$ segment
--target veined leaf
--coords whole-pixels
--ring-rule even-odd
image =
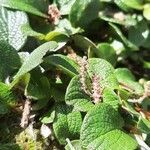
[[[84,92],[81,88],[80,78],[79,76],[75,76],[70,82],[67,88],[65,98],[67,104],[69,105],[73,105],[75,108],[76,109],[80,111],[87,111],[93,107],[94,105],[93,106],[92,101],[90,97],[84,93]]]
[[[115,51],[111,45],[107,43],[101,43],[97,45],[98,50],[96,52],[95,50],[96,56],[99,56],[97,57],[102,58],[106,60],[112,64],[113,65],[115,65],[117,60],[117,56]]]
[[[75,0],[55,0],[55,3],[59,5],[57,6],[59,6],[61,15],[68,15],[70,13],[72,5],[74,4]]]
[[[143,132],[147,134],[149,134],[150,132],[150,121],[144,118],[140,118],[138,124],[138,128]]]
[[[56,137],[61,144],[65,144],[66,142],[66,138],[73,139],[79,138],[79,135],[82,122],[82,118],[80,112],[73,111],[71,107],[63,104],[59,104],[59,105],[57,104],[55,108],[56,114],[56,116],[54,120],[53,126],[54,132],[56,136]]]
[[[130,8],[134,9],[141,10],[143,9],[143,5],[141,0],[122,0],[122,2]]]
[[[53,65],[63,70],[65,74],[66,73],[70,75],[70,76],[74,76],[78,74],[78,72],[79,66],[71,59],[66,56],[60,55],[61,54],[57,54],[49,56],[44,59],[44,62],[47,64]]]
[[[14,47],[16,50],[20,50],[20,48],[22,48],[26,41],[27,37],[22,33],[21,28],[22,25],[28,23],[28,19],[26,14],[23,12],[19,11],[15,11],[7,10],[7,9],[0,6],[0,34],[1,34],[0,38],[0,42],[3,41],[7,41],[7,43]],[[1,1],[0,4],[1,6]]]
[[[100,1],[96,0],[76,0],[74,4],[72,6],[70,14],[70,22],[76,27],[78,26],[84,28],[88,26],[92,21],[98,17],[98,13],[100,9]]]
[[[29,83],[28,84],[25,90],[25,94],[26,96],[31,98],[35,100],[44,101],[48,101],[51,96],[50,88],[50,84],[48,78],[43,75],[42,74],[41,72],[36,69],[35,69],[33,70],[32,70],[30,74],[31,74]]]
[[[43,62],[43,58],[45,54],[49,51],[54,51],[55,49],[56,47],[57,49],[57,43],[53,41],[49,42],[47,42],[35,49],[30,55],[24,62],[23,64],[16,75],[14,81],[13,80],[12,85],[13,87],[17,79],[24,75],[26,73],[30,71],[36,67]]]
[[[87,61],[89,62],[89,67],[88,72],[90,76],[91,80],[94,73],[95,74],[99,76],[100,80],[100,85],[103,87],[108,87],[112,89],[117,89],[119,84],[118,83],[117,79],[114,74],[114,69],[112,65],[110,63],[103,59],[97,58],[91,58]]]
[[[143,88],[140,83],[138,83],[135,79],[135,78],[130,71],[131,70],[129,70],[125,68],[119,68],[115,70],[115,74],[120,84],[124,87],[128,89],[128,90],[133,92],[134,93],[139,94],[139,95],[143,93]]]
[[[141,0],[115,0],[115,2],[119,7],[125,11],[128,11],[132,9],[142,10],[143,9],[143,5]]]
[[[48,18],[48,16],[47,15],[43,13],[35,7],[33,6],[29,3],[25,1],[21,0],[0,0],[0,5],[8,8],[15,9],[27,12],[41,17]]]
[[[17,51],[5,41],[0,41],[0,81],[3,81],[9,76],[13,73],[13,71],[19,68],[21,64],[19,56],[17,53]]]
[[[26,3],[27,3],[40,11],[44,13],[48,11],[49,0],[22,0]]]
[[[0,114],[4,114],[8,112],[10,107],[15,105],[16,103],[17,98],[16,97],[12,91],[11,91],[9,86],[1,82],[0,83],[0,105],[1,109],[0,110]]]
[[[128,135],[122,131],[121,130],[121,129],[123,125],[123,121],[121,117],[118,113],[118,112],[113,109],[110,105],[102,104],[98,104],[100,105],[97,105],[87,113],[83,121],[82,128],[81,126],[81,131],[80,135],[81,143],[84,148],[96,150],[109,150],[107,149],[116,150],[125,149],[132,150],[136,149],[137,145],[136,141]]]
[[[104,88],[103,95],[103,102],[110,105],[115,109],[117,110],[119,106],[120,100],[119,102],[119,98],[116,93],[112,90],[108,88],[106,88],[105,90]]]
[[[118,7],[127,12],[131,10],[124,2],[124,0],[114,0],[115,3]]]

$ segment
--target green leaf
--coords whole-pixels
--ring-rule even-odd
[[[150,97],[148,97],[143,101],[142,102],[142,107],[145,111],[149,111],[150,103]]]
[[[142,10],[143,9],[143,5],[141,0],[122,0],[123,3],[129,7],[133,9]]]
[[[105,60],[104,59],[96,58],[91,58],[87,61],[89,62],[89,66],[88,70],[89,68],[89,72],[90,74],[94,74],[94,73],[98,75],[103,79],[104,79],[111,75],[112,73],[113,75],[114,70],[113,66]]]
[[[118,113],[118,112],[113,109],[110,105],[102,104],[98,104],[100,105],[97,105],[87,113],[83,121],[83,123],[81,129],[80,137],[82,145],[84,148],[96,150],[109,150],[107,149],[116,150],[125,149],[132,150],[136,149],[137,145],[136,141],[133,139],[128,135],[122,131],[121,130],[123,125],[123,121],[121,117]]]
[[[1,82],[0,83],[0,98],[1,102],[2,102],[10,106],[14,106],[16,103],[16,97],[12,91],[11,91],[9,86]]]
[[[142,20],[143,21],[138,22],[136,26],[130,27],[129,32],[129,41],[130,41],[135,45],[138,47],[142,46],[144,47],[146,39],[147,41],[149,36],[150,36],[150,32],[146,21]]]
[[[65,146],[65,150],[85,150],[81,147],[81,143],[80,140],[74,140],[72,141]],[[70,145],[71,143],[71,147]],[[73,148],[72,149],[72,147],[73,147]]]
[[[5,115],[3,114],[9,113],[10,110],[9,110],[8,106],[4,104],[0,101],[0,115]]]
[[[80,111],[87,111],[93,107],[92,101],[90,97],[84,93],[84,92],[81,88],[80,78],[79,76],[75,76],[74,79],[73,77],[69,84],[66,91],[65,100],[68,105],[73,105],[75,108],[76,109]]]
[[[65,73],[71,76],[72,77],[78,74],[78,71],[79,67],[75,61],[66,56],[60,54],[57,54],[49,56],[44,59],[44,62],[49,65],[49,64],[55,66],[59,68]]]
[[[117,61],[117,56],[115,51],[112,46],[109,45],[111,44],[105,43],[101,43],[97,45],[98,50],[96,51],[95,51],[97,56],[100,58],[102,58],[106,60],[112,64],[113,65],[115,65]]]
[[[41,33],[35,31],[31,28],[29,24],[24,24],[23,26],[22,24],[21,31],[25,34],[23,35],[35,37],[41,40],[45,38],[45,35]]]
[[[139,120],[139,121],[137,125],[140,130],[145,133],[148,134],[150,133],[150,121],[146,119],[142,118],[140,119]]]
[[[98,13],[100,9],[100,1],[96,0],[76,0],[71,9],[70,16],[69,14],[70,21],[73,25],[73,26],[77,27],[78,26],[84,28],[88,26],[91,22],[97,18],[98,18]]]
[[[59,23],[56,28],[56,31],[58,31],[68,36],[71,35],[81,32],[83,31],[79,28],[80,27],[76,28],[72,27],[72,26],[69,20],[65,18],[63,20],[62,18],[59,22]]]
[[[117,68],[115,71],[116,77],[117,75],[118,80],[121,80],[122,78],[122,82],[124,80],[131,80],[135,81],[136,80],[134,76],[130,70],[126,68]]]
[[[73,139],[79,138],[79,135],[82,122],[82,118],[80,112],[73,111],[71,107],[68,106],[63,104],[59,104],[59,105],[57,104],[55,109],[56,113],[56,117],[55,117],[53,125],[54,132],[56,136],[56,137],[60,143],[61,144],[65,144],[66,142],[66,138]]]
[[[54,108],[51,108],[49,111],[40,118],[41,122],[45,124],[52,123],[54,121],[55,117],[55,112]]]
[[[19,55],[18,55],[16,50],[5,41],[0,41],[0,81],[4,81],[6,78],[12,74],[14,70],[19,68],[21,64],[20,61]]]
[[[76,34],[72,36],[72,41],[73,39],[74,44],[78,49],[83,51],[86,52],[89,50],[87,49],[92,49],[90,50],[96,53],[96,51],[98,51],[97,47],[96,46],[92,41],[85,37],[81,35]]]
[[[33,7],[29,1],[20,0],[22,1],[18,0],[0,0],[0,5],[8,8],[15,9],[27,12],[41,17],[48,18],[48,16],[40,11],[39,9],[34,6]],[[36,1],[35,3],[37,3]]]
[[[61,83],[63,84],[55,84],[51,86],[51,94],[53,98],[55,101],[56,102],[61,102],[65,100],[65,92],[66,88],[63,87],[66,87],[65,83]]]
[[[118,7],[127,12],[131,10],[124,2],[124,0],[114,0],[114,2]]]
[[[115,109],[117,110],[119,106],[119,102],[120,104],[119,99],[116,93],[112,90],[108,88],[106,88],[105,90],[104,88],[103,95],[103,102],[110,105]]]
[[[0,40],[0,44],[2,40],[3,41],[7,41],[7,43],[14,47],[16,50],[20,50],[23,46],[25,43],[27,38],[21,31],[21,26],[24,24],[28,23],[28,19],[26,14],[23,12],[19,11],[15,11],[7,10],[7,9],[0,6],[0,35],[1,33]],[[1,2],[0,4],[1,6]]]
[[[114,10],[111,12],[110,11],[111,15],[109,13],[108,15],[108,10],[107,9],[102,11],[99,13],[100,20],[101,19],[105,21],[121,25],[128,26],[132,26],[136,25],[137,22],[135,18],[133,18],[130,14],[126,14],[126,15],[122,13],[122,20],[118,18],[113,17],[118,14],[120,13],[116,11],[117,12],[113,12]]]
[[[143,93],[143,88],[140,83],[139,83],[134,79],[136,78],[132,75],[131,71],[126,68],[119,68],[115,70],[115,74],[119,82],[122,86],[126,88],[130,91],[136,94],[140,94],[139,95]]]
[[[148,20],[150,20],[150,4],[145,4],[144,7],[143,16]]]
[[[69,39],[69,36],[61,32],[61,31],[60,31],[55,30],[51,31],[41,38],[44,39],[46,41],[53,41],[57,42],[58,46],[55,50],[55,51],[59,50],[65,46]]]
[[[113,67],[110,63],[103,59],[97,58],[91,58],[88,60],[89,64],[88,73],[89,73],[91,80],[93,75],[94,74],[98,75],[101,80],[100,83],[102,87],[108,87],[112,89],[117,89],[118,87],[118,82],[114,74],[114,69]]]
[[[53,31],[49,32],[45,37],[45,40],[48,41],[54,40],[52,39],[58,36],[63,34],[62,33],[57,31]]]
[[[51,96],[50,88],[50,84],[48,78],[43,75],[42,74],[40,70],[36,69],[32,70],[30,74],[31,74],[29,83],[28,84],[25,90],[25,94],[26,96],[32,98],[30,99],[38,100],[42,100],[46,101],[47,99],[49,100]]]
[[[1,144],[0,142],[0,150],[10,150],[8,149],[15,150],[21,150],[20,146],[14,143]]]
[[[142,10],[143,9],[143,5],[141,0],[115,0],[115,3],[122,9],[127,12],[131,10],[132,9]]]
[[[150,61],[143,61],[143,64],[144,68],[150,69]]]
[[[49,42],[47,42],[35,49],[30,55],[24,62],[20,69],[19,70],[15,77],[15,79],[12,83],[12,85],[13,87],[17,79],[24,75],[26,73],[30,71],[36,67],[43,62],[43,58],[45,54],[49,51],[54,51],[55,49],[56,47],[57,49],[57,43],[53,41]]]
[[[44,13],[46,13],[48,10],[49,0],[22,0],[26,3],[27,3],[37,9]]]
[[[139,114],[135,109],[134,106],[130,104],[126,101],[122,101],[122,103],[125,107],[129,114],[130,113],[132,115],[136,115],[134,116],[139,117],[140,116],[140,112]]]
[[[61,15],[68,15],[70,13],[72,5],[74,4],[75,0],[55,0],[55,3],[59,5],[57,6],[59,6]]]
[[[120,39],[121,41],[122,39],[122,41],[125,45],[126,47],[134,51],[140,50],[139,49],[139,48],[127,39],[123,34],[119,28],[115,25],[111,23],[108,24],[113,28],[113,29]]]
[[[15,106],[17,98],[16,97],[12,91],[11,92],[10,87],[5,84],[1,82],[0,83],[0,105],[1,109],[0,110],[0,114],[4,114],[8,112],[10,107],[11,107]]]

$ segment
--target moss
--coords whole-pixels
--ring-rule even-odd
[[[34,149],[39,150],[43,150],[42,146],[43,148],[43,141],[41,140],[42,141],[38,140],[39,141],[35,140],[34,139],[30,134],[29,136],[29,132],[27,128],[26,130],[22,131],[20,134],[16,135],[15,140],[16,138],[16,144],[17,144],[22,148],[20,149],[27,150],[36,150]],[[36,135],[38,132],[37,130],[34,131]]]

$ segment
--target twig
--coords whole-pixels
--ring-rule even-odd
[[[136,103],[142,103],[142,102],[145,98],[150,97],[150,81],[147,81],[144,86],[144,92],[142,96],[138,99],[128,99],[129,102]]]
[[[31,101],[28,99],[26,99],[24,106],[24,107],[23,111],[20,125],[22,128],[26,128],[29,122],[29,116],[30,118],[29,114],[30,116],[31,106]]]
[[[67,138],[66,140],[70,149],[72,150],[76,150],[75,149],[71,143],[71,141]]]
[[[142,139],[142,137],[138,136],[140,135],[134,134],[135,137],[139,145],[146,150],[150,150],[150,148]]]

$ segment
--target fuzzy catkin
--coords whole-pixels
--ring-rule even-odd
[[[93,101],[95,104],[100,102],[101,101],[100,97],[101,99],[101,94],[102,90],[100,86],[100,82],[99,84],[100,80],[100,77],[98,75],[94,74],[92,78],[92,95]]]
[[[85,56],[84,55],[82,59],[77,59],[77,61],[80,67],[80,71],[79,74],[80,78],[81,88],[85,93],[91,97],[91,93],[88,88],[86,83],[87,73],[88,66],[87,57]]]
[[[59,20],[61,17],[60,11],[58,9],[56,5],[53,4],[48,6],[48,11],[49,19],[54,25],[58,24]]]

